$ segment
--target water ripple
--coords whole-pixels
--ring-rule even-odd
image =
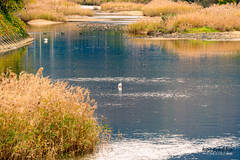
[[[224,146],[225,147],[229,147],[233,148],[239,146],[240,142],[240,139],[235,137],[222,137],[218,138],[198,139],[193,139],[189,140],[184,138],[180,136],[164,136],[150,140],[141,140],[137,139],[117,141],[110,144],[101,148],[99,152],[89,159],[104,160],[147,160],[154,160],[158,159],[159,160],[167,159],[175,157],[179,157],[190,154],[199,153],[203,152],[203,148],[215,148]]]

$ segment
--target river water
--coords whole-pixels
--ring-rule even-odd
[[[0,71],[4,71],[8,67],[17,72],[25,71],[35,73],[39,67],[44,67],[44,75],[56,80],[63,80],[77,86],[81,86],[90,90],[91,96],[98,102],[97,117],[103,115],[112,130],[112,138],[111,143],[103,147],[93,156],[88,159],[125,160],[198,159],[240,159],[240,56],[240,42],[217,42],[195,41],[152,41],[128,37],[119,31],[105,30],[83,30],[73,25],[65,24],[58,26],[39,28],[30,28],[29,30],[35,39],[32,45],[13,52],[0,57]],[[118,91],[117,86],[121,81],[123,85],[122,93]]]

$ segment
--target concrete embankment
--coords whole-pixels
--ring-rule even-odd
[[[15,40],[16,41],[6,40],[7,39],[3,40],[3,37],[0,38],[1,39],[0,42],[0,54],[2,54],[10,51],[13,50],[23,47],[32,43],[34,39],[31,37],[25,38],[17,41]]]

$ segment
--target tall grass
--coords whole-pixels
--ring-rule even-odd
[[[104,11],[112,11],[110,12],[119,11],[140,11],[144,5],[144,4],[137,3],[127,2],[109,2],[107,3],[103,3],[101,6],[101,10]]]
[[[102,3],[111,2],[126,2],[141,3],[147,3],[151,1],[152,0],[70,0],[72,1],[80,4],[87,5],[101,5]]]
[[[58,159],[70,156],[81,155],[93,152],[99,142],[99,137],[102,129],[94,116],[96,105],[95,101],[90,98],[88,90],[78,87],[72,87],[64,82],[52,82],[50,79],[42,77],[42,69],[41,67],[36,75],[24,73],[22,73],[18,76],[12,72],[8,72],[0,76],[0,159]]]
[[[178,15],[175,17],[170,18],[167,22],[166,26],[167,30],[171,31],[172,32],[179,32],[186,31],[192,28],[208,27],[211,28],[221,31],[225,31],[240,30],[240,8],[234,5],[222,5],[221,6],[217,5],[212,6],[208,8],[203,9],[197,12],[188,13],[180,15]]]
[[[20,13],[20,17],[25,21],[28,21],[34,19],[43,19],[57,21],[64,21],[66,20],[65,16],[70,15],[90,16],[93,16],[95,12],[89,9],[85,9],[81,8],[81,6],[73,2],[71,2],[67,0],[37,0],[39,1],[35,1],[27,3],[25,7],[26,9],[21,11]]]
[[[139,35],[140,34],[148,34],[152,32],[159,32],[160,28],[162,28],[163,24],[163,22],[161,18],[149,18],[141,20],[140,20],[135,23],[131,24],[130,23],[127,27],[127,32],[133,34]]]
[[[185,33],[185,32],[192,33],[204,32],[231,31],[240,31],[240,10],[239,6],[238,6],[230,4],[226,5],[214,5],[210,7],[206,8],[199,9],[195,11],[191,12],[183,13],[185,12],[180,12],[177,14],[173,16],[161,16],[163,21],[160,25],[154,21],[148,21],[148,23],[137,22],[128,26],[128,32],[133,33],[132,31],[137,30],[139,31],[135,33],[145,33],[146,28],[150,27],[151,28],[159,28],[154,31],[157,31],[165,33],[172,33],[176,32]]]
[[[170,15],[174,15],[184,13],[194,12],[202,8],[202,7],[196,4],[188,4],[190,3],[180,1],[176,2],[169,0],[153,0],[153,1],[143,7],[143,14],[147,16],[155,16]]]

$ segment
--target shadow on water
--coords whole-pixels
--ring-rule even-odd
[[[126,37],[119,31],[105,30],[95,31],[82,30],[75,25],[64,24],[60,25],[42,28],[30,28],[31,35],[36,39],[27,49],[19,50],[7,55],[0,57],[0,70],[3,71],[10,66],[17,72],[24,70],[28,72],[35,72],[40,67],[44,67],[44,75],[53,79],[67,81],[74,85],[81,86],[90,90],[92,96],[98,103],[97,115],[104,115],[113,131],[113,139],[108,146],[101,149],[92,159],[201,159],[228,159],[240,157],[240,99],[240,42],[217,42],[195,41],[153,41]],[[215,153],[219,148],[234,148],[229,152]],[[121,81],[124,89],[119,93],[117,86]],[[123,138],[118,140],[119,130]],[[9,56],[15,58],[5,58]]]
[[[21,72],[25,70],[25,69],[22,65],[23,57],[25,57],[26,56],[27,48],[25,47],[14,51],[13,51],[3,54],[5,55],[0,55],[0,73],[5,72],[9,69],[18,74]]]

